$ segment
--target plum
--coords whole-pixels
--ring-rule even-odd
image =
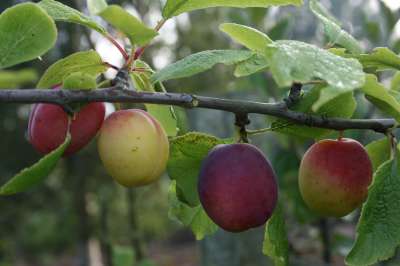
[[[367,196],[369,186],[372,180],[372,164],[365,149],[360,143],[355,140],[346,138],[341,138],[337,140],[326,139],[320,141],[311,146],[305,154],[301,162],[299,173],[299,186],[302,197],[309,208],[321,216],[332,217],[341,217],[348,214],[360,206]]]
[[[65,140],[68,129],[68,115],[60,106],[52,104],[36,104],[33,107],[29,117],[28,134],[29,140],[35,149],[42,154],[46,154],[52,151],[61,145]],[[91,103],[84,106],[75,115],[70,126],[71,140],[70,144],[64,153],[64,156],[72,155],[77,152],[89,143],[97,133],[103,123],[105,116],[105,107],[104,103]]]
[[[239,232],[263,225],[270,218],[277,203],[278,192],[275,174],[269,162],[258,148],[249,144],[240,143],[234,144],[218,145],[212,149],[202,163],[198,181],[198,191],[201,204],[208,215],[215,223],[226,231],[235,232]]]
[[[100,131],[98,142],[98,151],[103,164],[108,172],[118,183],[127,187],[136,187],[146,185],[155,181],[162,175],[165,170],[169,155],[169,145],[168,138],[164,130],[158,121],[145,111],[134,109],[123,110],[112,113],[105,121]]]

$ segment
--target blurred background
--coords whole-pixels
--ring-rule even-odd
[[[272,264],[261,252],[263,236],[263,228],[248,231],[242,234],[232,234],[221,231],[197,243],[190,231],[168,217],[168,177],[164,176],[160,182],[147,187],[131,190],[119,186],[105,173],[97,154],[95,141],[77,155],[62,160],[44,184],[30,191],[13,196],[0,198],[0,266],[37,266],[111,266],[267,266]],[[181,15],[167,23],[154,43],[146,52],[143,58],[157,70],[192,53],[212,49],[240,48],[218,31],[218,25],[224,22],[234,22],[255,27],[266,33],[273,39],[296,39],[323,46],[325,42],[322,28],[310,11],[306,2],[303,8],[290,7],[262,9],[256,8],[244,9],[214,8]],[[304,205],[297,190],[297,171],[302,154],[312,141],[270,133],[252,138],[252,143],[263,149],[277,172],[281,193],[284,199],[291,254],[291,265],[344,265],[343,259],[349,250],[354,238],[355,226],[359,213],[354,213],[342,219],[322,220],[312,215]],[[359,40],[367,51],[377,46],[386,46],[400,53],[400,0],[381,0],[326,0],[322,3],[343,23],[343,27]],[[169,91],[193,93],[221,97],[267,101],[276,101],[286,96],[287,91],[278,89],[268,73],[259,73],[246,78],[234,79],[232,67],[218,66],[209,71],[188,79],[172,81],[165,84]],[[50,64],[74,52],[95,48],[105,60],[116,65],[122,65],[122,57],[107,41],[97,34],[75,25],[59,23],[59,38],[56,47],[41,59],[13,68],[13,72],[0,71],[0,88],[14,88],[16,79],[25,81],[22,88],[33,88],[38,78]],[[26,134],[30,105],[0,105],[0,182],[4,183],[21,169],[30,165],[40,158],[27,141]],[[193,130],[205,132],[221,137],[232,137],[234,116],[223,112],[207,110],[180,110],[181,134]],[[157,0],[142,1],[138,0],[114,1],[108,0],[108,4],[120,4],[152,27],[160,20],[163,1]],[[362,118],[380,116],[363,98],[359,97],[359,103],[355,117]],[[345,133],[365,143],[379,137],[370,132],[350,131]],[[268,119],[262,116],[252,116],[251,128],[260,128],[268,126]],[[63,3],[86,12],[85,0],[62,0]],[[26,1],[0,0],[0,12],[12,5]],[[400,265],[400,260],[393,259],[381,265]],[[110,79],[116,73],[111,71],[106,74]]]

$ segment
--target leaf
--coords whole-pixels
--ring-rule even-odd
[[[174,108],[172,106],[152,104],[145,104],[147,111],[161,123],[168,136],[176,136],[179,130],[178,126],[178,122],[176,117]],[[132,72],[131,77],[137,90],[149,92],[155,92],[156,90],[154,85],[150,81],[150,76],[154,71],[144,62],[140,60],[135,60],[134,67],[145,69],[145,71],[141,72]]]
[[[0,89],[12,89],[17,88],[23,85],[33,83],[37,81],[38,77],[38,76],[37,72],[33,69],[21,69],[23,70],[13,71],[0,71]]]
[[[319,97],[317,101],[313,104],[312,109],[316,113],[323,105],[345,93],[351,92],[355,89],[354,88],[346,89],[342,88],[338,88],[330,86],[327,86],[321,89]]]
[[[79,72],[75,72],[63,78],[63,89],[78,90],[82,90],[87,89],[85,90],[96,89],[97,86],[96,79],[96,78],[91,75],[85,73]]]
[[[395,118],[398,121],[400,121],[400,104],[389,92],[383,85],[379,83],[376,76],[369,74],[367,76],[365,85],[361,89],[365,94],[367,99],[371,102],[383,112],[388,114]]]
[[[106,71],[107,67],[104,65],[102,60],[100,56],[96,51],[90,50],[91,51],[78,52],[71,55],[58,61],[48,68],[38,83],[37,87],[43,89],[50,88],[57,84],[61,84],[64,78],[72,73],[79,72],[95,76]]]
[[[378,168],[380,166],[385,162],[389,160],[391,151],[390,150],[390,144],[388,138],[386,138],[386,137],[379,140],[374,141],[370,143],[365,147],[373,166],[373,172],[375,172]]]
[[[263,253],[271,258],[274,262],[274,266],[285,266],[289,265],[289,245],[287,237],[287,233],[285,225],[284,215],[282,207],[280,203],[276,208],[271,218],[267,221],[265,232],[263,246]]]
[[[205,71],[212,68],[215,64],[221,63],[227,65],[232,65],[250,58],[253,54],[252,52],[243,50],[209,50],[193,54],[183,59],[172,64],[157,72],[150,78],[153,83],[161,82],[166,80],[175,79],[193,76],[194,75]]]
[[[353,114],[356,108],[356,103],[352,92],[345,93],[331,100],[320,107],[316,112],[312,111],[312,106],[319,98],[322,87],[316,87],[305,93],[301,99],[292,109],[292,110],[308,114],[319,115],[325,117],[350,118]],[[273,131],[306,138],[312,138],[317,139],[329,134],[333,131],[328,129],[315,128],[296,124],[284,119],[276,119],[271,126]]]
[[[235,77],[242,77],[250,75],[267,69],[269,65],[267,59],[262,55],[256,53],[249,58],[237,64],[234,73]]]
[[[315,78],[319,78],[326,81],[330,85],[342,89],[358,88],[364,85],[365,79],[365,75],[361,65],[357,60],[344,58],[333,54],[328,51],[319,48],[313,45],[297,41],[278,41],[268,45],[266,56],[269,63],[271,71],[275,80],[280,87],[287,87],[296,82],[303,83],[311,81]]]
[[[389,49],[385,47],[378,47],[373,50],[370,54],[362,54],[356,57],[362,64],[366,69],[373,69],[377,71],[392,70],[400,70],[400,56],[399,56]]]
[[[197,240],[203,239],[206,235],[210,235],[216,232],[218,228],[213,222],[207,215],[201,205],[199,204],[196,206],[192,207],[185,203],[179,200],[177,194],[176,185],[176,181],[172,181],[169,191],[169,201],[170,205],[169,214],[170,219],[177,220],[186,226],[190,227],[194,234]]]
[[[362,48],[356,39],[347,32],[341,29],[340,23],[331,15],[329,13],[317,0],[310,0],[310,9],[324,25],[326,35],[328,36],[330,42],[334,44],[338,44],[345,48],[352,53],[356,54],[360,54],[362,52]]]
[[[8,181],[7,183],[0,187],[0,195],[10,195],[22,192],[38,184],[44,180],[44,178],[48,176],[54,168],[68,146],[70,143],[72,137],[68,133],[66,139],[63,144],[53,151],[42,158],[35,164],[30,167],[23,170]]]
[[[129,38],[132,44],[145,45],[155,37],[159,34],[156,31],[150,28],[145,25],[137,18],[132,15],[121,7],[117,5],[110,5],[99,13],[100,16],[113,26],[113,27],[122,32]]]
[[[108,5],[106,1],[104,0],[87,0],[87,6],[89,11],[91,15],[97,15],[105,9],[106,9]]]
[[[356,240],[350,252],[346,258],[346,264],[353,266],[364,266],[374,264],[381,260],[387,259],[393,256],[400,243],[400,227],[397,225],[400,218],[399,204],[400,200],[400,184],[399,171],[400,173],[398,158],[386,162],[378,168],[374,175],[373,182],[369,188],[368,199],[364,204],[361,212],[361,216],[358,223]]]
[[[192,132],[179,137],[175,138],[170,141],[170,160],[169,158],[167,169],[169,176],[172,180],[176,180],[178,189],[183,193],[183,197],[189,206],[193,207],[198,205],[200,202],[198,196],[197,188],[198,176],[202,162],[212,148],[217,145],[226,143],[228,142],[212,136],[204,134]]]
[[[57,30],[54,21],[48,16],[46,12],[35,4],[31,3],[22,3],[9,8],[0,14],[0,69],[12,66],[24,62],[32,60],[44,54],[54,46],[57,38]]]
[[[248,48],[249,49],[257,52],[264,53],[267,46],[273,42],[267,35],[253,28],[246,26],[238,24],[232,23],[225,23],[220,25],[220,30],[225,33],[229,35],[232,39]]]
[[[286,5],[296,5],[298,6],[303,4],[303,0],[245,0],[247,1],[239,0],[167,0],[166,4],[163,9],[163,18],[167,19],[185,12],[189,12],[195,10],[213,7],[234,7],[238,8],[257,7],[264,7]]]
[[[59,21],[79,24],[85,26],[94,30],[104,35],[106,34],[106,30],[92,19],[78,11],[79,10],[74,9],[59,2],[54,0],[43,0],[37,4],[44,9],[54,20]]]
[[[391,90],[400,91],[400,71],[396,72],[391,81],[391,88],[390,88]]]

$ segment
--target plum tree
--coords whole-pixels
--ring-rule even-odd
[[[68,129],[68,115],[60,106],[52,104],[38,104],[34,105],[29,117],[28,132],[29,140],[35,149],[42,154],[46,154],[57,148],[59,146],[64,142]],[[76,113],[70,125],[71,143],[64,153],[64,156],[74,154],[88,144],[92,138],[96,135],[104,120],[105,116],[105,107],[104,103],[91,103],[82,107],[79,112]]]
[[[311,146],[302,159],[299,171],[299,187],[303,198],[310,209],[323,216],[341,217],[348,214],[361,205],[362,202],[366,199],[369,185],[372,179],[372,164],[365,149],[360,143],[352,139],[342,138],[338,140],[331,140],[329,139],[320,141]]]
[[[213,221],[222,228],[228,231],[235,232],[240,232],[264,224],[272,214],[277,202],[277,186],[274,172],[270,164],[261,151],[254,146],[247,144],[231,144],[227,145],[219,145],[212,149],[202,164],[198,182],[198,189],[200,201],[206,212]]]
[[[106,119],[100,131],[98,142],[98,149],[100,157],[108,173],[120,184],[129,187],[135,187],[145,185],[155,181],[160,177],[165,170],[169,155],[169,144],[167,136],[164,130],[158,121],[145,111],[135,109],[116,111]]]

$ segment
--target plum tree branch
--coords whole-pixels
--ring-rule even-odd
[[[159,93],[139,92],[118,87],[111,87],[102,89],[90,90],[50,90],[38,89],[0,90],[0,103],[52,103],[65,107],[73,103],[106,102],[143,103],[148,103],[179,106],[186,108],[202,108],[226,111],[236,114],[263,114],[286,119],[294,123],[314,127],[338,130],[353,129],[368,129],[383,133],[398,125],[394,119],[353,119],[329,118],[297,112],[289,109],[286,101],[275,103],[266,103],[240,100],[236,100],[217,98],[180,93]]]

